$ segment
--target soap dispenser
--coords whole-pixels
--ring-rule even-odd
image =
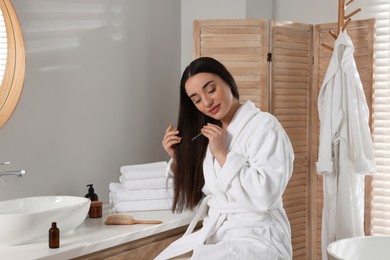
[[[95,193],[94,192],[93,184],[90,184],[85,186],[89,187],[88,192],[89,193],[85,195],[85,197],[90,199],[92,201],[98,201],[98,195]]]
[[[100,201],[98,201],[98,195],[94,193],[93,183],[86,186],[89,187],[88,192],[89,193],[85,195],[85,197],[90,199],[91,201],[91,202],[88,214],[90,218],[98,218],[102,217],[102,202]]]

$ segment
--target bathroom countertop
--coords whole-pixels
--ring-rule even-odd
[[[0,259],[9,260],[42,259],[68,259],[84,255],[136,240],[187,225],[190,223],[194,215],[194,212],[186,212],[179,214],[174,214],[169,210],[157,211],[137,212],[119,213],[130,215],[135,219],[150,220],[161,220],[163,224],[110,225],[104,225],[107,216],[117,213],[112,212],[108,204],[104,204],[103,209],[103,218],[91,218],[87,217],[83,223],[75,230],[60,235],[60,248],[51,250],[48,246],[48,239],[44,238],[28,244],[15,246],[4,247],[0,247]]]

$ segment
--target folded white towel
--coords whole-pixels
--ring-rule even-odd
[[[165,210],[171,209],[172,204],[172,200],[168,199],[160,199],[158,200],[145,200],[133,201],[115,202],[111,203],[112,210],[115,212],[121,212],[140,211],[163,210]]]
[[[117,202],[126,201],[141,200],[164,199],[168,198],[173,199],[173,187],[168,188],[154,189],[132,190],[126,188],[123,184],[119,183],[110,183],[109,186],[110,194],[109,192],[110,200]]]
[[[121,179],[122,177],[123,181],[127,179],[141,179],[158,178],[163,177],[165,176],[165,172],[168,164],[165,160],[160,162],[156,162],[143,164],[133,165],[128,165],[120,167]]]
[[[165,170],[161,171],[160,169],[159,171],[149,172],[136,172],[125,174],[121,174],[119,177],[119,181],[122,183],[129,181],[140,180],[146,180],[160,178],[165,178]]]
[[[168,179],[168,180],[164,177],[160,178],[154,178],[148,179],[132,180],[120,181],[125,188],[131,190],[141,190],[158,189],[171,188],[173,184],[173,180],[172,179]]]

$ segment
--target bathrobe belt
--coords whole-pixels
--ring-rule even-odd
[[[175,241],[162,252],[155,260],[163,259],[167,259],[184,254],[191,251],[197,246],[205,243],[206,240],[215,233],[225,220],[229,213],[256,213],[263,214],[265,218],[270,218],[269,213],[251,211],[241,207],[236,203],[231,203],[226,201],[223,203],[220,198],[213,195],[207,195],[202,201],[194,217],[183,236],[179,239]],[[203,223],[203,227],[194,233],[193,231],[198,222],[206,216],[209,206],[212,213],[207,222]],[[272,209],[282,207],[281,203]]]

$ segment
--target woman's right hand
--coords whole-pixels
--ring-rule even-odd
[[[172,159],[174,157],[175,153],[174,145],[175,145],[181,142],[181,137],[178,136],[179,132],[175,127],[174,129],[172,124],[171,123],[165,131],[165,134],[163,139],[162,144],[165,150],[169,155]]]

